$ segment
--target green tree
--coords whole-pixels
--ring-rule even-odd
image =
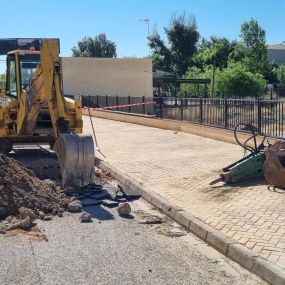
[[[247,69],[254,73],[258,73],[263,74],[266,68],[268,63],[267,59],[266,36],[265,30],[260,26],[256,20],[252,19],[250,21],[244,22],[241,26],[241,32],[240,36],[242,41],[240,42],[244,48],[243,53],[244,51],[244,57],[242,60],[243,64],[247,67]]]
[[[164,29],[168,40],[168,45],[161,39],[160,35],[156,32],[149,37],[149,45],[153,52],[153,65],[155,69],[162,69],[166,71],[171,71],[181,76],[184,75],[190,65],[193,56],[197,50],[197,43],[199,38],[199,34],[197,30],[196,22],[194,17],[186,17],[185,14],[179,16],[175,15],[172,19],[169,27]]]
[[[166,71],[173,71],[172,68],[172,56],[171,52],[166,46],[164,42],[161,38],[159,34],[155,31],[149,38],[149,45],[150,47],[153,51],[152,57],[153,63],[153,68],[156,69]]]
[[[224,69],[217,75],[216,80],[216,90],[219,95],[225,97],[255,97],[262,96],[266,82],[262,75],[257,73],[253,73],[249,71],[240,63],[231,63],[228,67]]]
[[[78,42],[77,46],[72,48],[72,55],[75,57],[99,57],[112,58],[117,56],[116,49],[116,44],[113,42],[107,39],[106,34],[102,33],[97,36],[93,38],[91,37],[84,37],[82,40]]]
[[[201,48],[200,52],[196,54],[194,58],[194,62],[197,67],[203,68],[203,66],[211,65],[215,65],[215,67],[224,68],[228,65],[229,56],[233,50],[236,43],[234,42],[230,42],[228,39],[224,38],[211,37],[210,41],[204,41]]]

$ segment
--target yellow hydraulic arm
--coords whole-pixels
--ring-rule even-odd
[[[55,137],[58,137],[59,134],[68,131],[68,121],[65,117],[65,104],[63,95],[61,91],[60,68],[58,40],[46,40],[43,41],[40,53],[40,63],[33,75],[28,91],[23,93],[21,96],[20,108],[18,117],[17,128],[17,133],[23,135],[31,135],[33,132],[39,112],[42,107],[44,102],[48,103],[49,110]]]

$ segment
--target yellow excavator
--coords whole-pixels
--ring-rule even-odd
[[[0,98],[0,153],[8,154],[13,148],[13,144],[48,143],[55,152],[58,158],[62,177],[62,181],[64,185],[74,184],[81,185],[94,180],[94,145],[92,136],[89,134],[82,134],[83,121],[82,120],[81,99],[77,97],[73,99],[64,96],[62,89],[62,77],[59,53],[59,39],[39,39],[28,41],[25,47],[29,44],[30,49],[22,49],[21,44],[14,44],[17,49],[8,52],[6,60],[7,65],[6,74],[6,86],[2,90]],[[13,40],[5,41],[0,39],[0,54],[1,52],[1,43],[11,50],[11,43],[16,43]],[[22,43],[18,39],[17,43]]]

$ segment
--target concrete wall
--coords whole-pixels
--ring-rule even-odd
[[[64,94],[69,95],[73,95],[77,94],[84,95],[93,95],[126,96],[139,97],[143,96],[150,97],[152,96],[152,61],[144,59],[124,59],[102,58],[84,58],[62,57],[63,86]]]
[[[271,61],[269,62],[274,61],[279,64],[285,64],[285,49],[268,49],[267,53],[268,55],[268,60]]]

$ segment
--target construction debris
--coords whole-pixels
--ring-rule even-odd
[[[186,235],[186,231],[181,228],[182,229],[178,228],[174,228],[176,227],[171,228],[170,226],[166,227],[163,227],[158,230],[158,233],[165,236],[170,237],[180,237]]]
[[[51,221],[53,219],[52,215],[45,215],[44,220],[45,221]]]
[[[24,207],[20,207],[18,211],[19,211],[19,216],[21,220],[23,220],[27,217],[29,217],[32,223],[36,218],[36,214],[31,209]]]
[[[280,188],[285,188],[285,142],[280,141],[276,141],[273,145],[268,146],[265,151],[266,161],[265,159],[264,168],[264,175],[266,179],[270,184]]]
[[[133,201],[139,199],[140,195],[133,194],[127,193],[125,189],[118,185],[118,189],[114,187],[109,187],[106,189],[100,184],[91,183],[79,188],[73,189],[69,189],[64,193],[75,198],[81,202],[81,206],[87,207],[101,205],[111,208],[115,207],[119,205],[119,203],[124,203],[128,201]],[[73,208],[73,202],[69,204],[71,204],[71,208]]]
[[[92,221],[92,215],[85,212],[84,212],[80,215],[79,220],[81,220],[82,223],[87,223]]]
[[[0,155],[0,233],[10,233],[14,231],[14,234],[22,230],[31,230],[35,225],[34,220],[39,219],[46,221],[52,220],[55,215],[62,217],[65,210],[68,210],[73,213],[77,212],[81,212],[83,207],[88,207],[96,205],[102,205],[106,207],[118,207],[118,211],[119,215],[128,215],[131,211],[131,205],[126,201],[132,201],[137,199],[141,196],[124,192],[128,190],[118,185],[118,188],[112,186],[107,190],[102,185],[93,183],[79,188],[60,189],[54,181],[48,179],[42,180],[37,177],[35,173],[28,168],[33,168],[41,178],[45,178],[45,169],[52,177],[54,169],[58,172],[58,168],[55,163],[56,161],[52,159],[45,159],[41,162],[39,159],[36,163],[30,163],[27,168],[23,164],[15,160],[4,155]],[[92,221],[92,215],[84,212],[79,217],[80,221],[84,223]],[[57,180],[57,175],[54,180]]]
[[[30,222],[33,222],[36,217],[42,217],[42,213],[49,214],[55,210],[58,211],[62,211],[62,209],[66,209],[72,198],[66,196],[59,187],[57,187],[51,180],[41,180],[31,171],[17,161],[4,155],[0,155],[0,213],[0,221],[12,215],[20,215],[20,219],[26,221],[27,225],[29,219],[25,220],[26,216],[30,218]],[[25,227],[24,223],[21,227]]]
[[[173,222],[173,221],[168,218],[161,215],[150,214],[150,213],[139,210],[134,212],[139,216],[139,218],[142,220],[138,223],[150,226],[159,234],[168,237],[172,237],[172,238],[176,237],[180,237],[186,235],[187,232],[181,227],[180,227],[174,223]]]
[[[119,204],[119,205],[117,210],[119,214],[120,215],[126,215],[130,214],[131,210],[131,207],[129,203],[123,203]]]
[[[68,205],[68,207],[69,211],[75,213],[75,212],[79,212],[81,211],[83,206],[82,207],[82,203],[78,200],[75,200],[71,202]]]

